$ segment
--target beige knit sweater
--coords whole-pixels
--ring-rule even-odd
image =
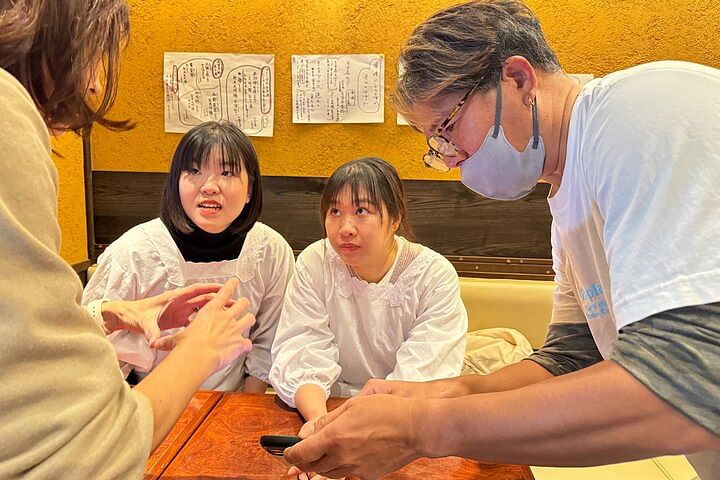
[[[150,449],[152,434],[152,411],[149,401],[140,394],[133,392],[123,380],[113,349],[100,328],[79,304],[82,288],[77,275],[59,256],[60,230],[57,221],[57,173],[50,157],[50,144],[47,128],[27,92],[18,81],[0,68],[0,454],[0,478],[75,479],[140,478]]]

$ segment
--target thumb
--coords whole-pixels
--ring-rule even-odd
[[[327,426],[343,413],[345,412],[351,403],[349,399],[339,407],[324,415],[314,422],[313,426],[314,428],[312,433],[317,433]]]
[[[183,333],[181,332],[176,334],[164,336],[157,339],[150,343],[150,347],[158,350],[165,351],[170,351],[176,346],[178,342],[178,337]]]
[[[301,428],[299,431],[298,436],[303,439],[315,433],[315,421],[309,421],[311,422],[306,422]]]
[[[147,325],[143,325],[143,330],[148,342],[151,346],[155,342],[160,338],[161,332],[156,322],[152,322]]]
[[[296,466],[301,470],[305,472],[313,471],[311,464],[319,460],[326,452],[327,445],[323,442],[324,436],[315,434],[284,450],[283,455],[286,461],[292,465]]]
[[[312,471],[310,464],[317,461],[325,454],[328,447],[327,439],[325,434],[322,430],[345,412],[353,400],[348,400],[339,407],[318,419],[314,424],[314,433],[300,442],[284,451],[284,456],[288,463],[297,466],[303,471]]]

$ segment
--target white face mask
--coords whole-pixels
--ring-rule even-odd
[[[542,174],[545,157],[544,143],[538,132],[537,106],[534,101],[532,105],[533,136],[523,152],[519,152],[508,142],[500,125],[501,111],[501,88],[499,83],[497,89],[495,120],[494,125],[488,132],[484,141],[478,150],[460,165],[461,175],[461,182],[467,187],[477,193],[488,198],[499,200],[517,200],[529,194],[535,187]]]

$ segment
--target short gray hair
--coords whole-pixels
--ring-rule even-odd
[[[400,73],[393,100],[396,110],[407,117],[414,107],[442,95],[468,90],[484,79],[477,91],[484,92],[496,87],[499,82],[502,64],[509,57],[519,55],[525,57],[533,67],[552,73],[562,70],[556,55],[548,45],[540,26],[540,22],[525,4],[518,0],[477,0],[455,5],[439,11],[417,26],[402,48],[399,58]]]

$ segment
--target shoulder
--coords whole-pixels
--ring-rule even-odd
[[[124,233],[116,240],[108,246],[102,256],[105,258],[111,258],[117,262],[122,266],[126,267],[142,259],[147,259],[158,251],[157,242],[163,242],[172,241],[167,230],[159,218],[146,222],[133,227]]]
[[[606,121],[606,117],[630,124],[652,122],[656,128],[665,125],[676,125],[678,116],[690,117],[696,114],[696,108],[707,109],[707,102],[710,97],[720,98],[720,70],[702,65],[678,61],[660,61],[640,65],[612,73],[604,77],[590,81],[582,90],[578,99],[581,107],[585,107],[588,114],[588,120]]]
[[[587,85],[592,87],[609,89],[616,88],[628,88],[639,85],[645,90],[658,90],[657,82],[661,83],[667,80],[674,83],[691,82],[693,78],[700,77],[704,78],[708,81],[716,83],[720,82],[720,70],[699,64],[681,61],[656,61],[635,66],[608,74],[604,77],[591,81]],[[675,91],[683,86],[675,84]]]
[[[707,132],[707,125],[720,124],[720,110],[709,108],[711,104],[720,102],[720,70],[686,62],[664,61],[641,65],[613,73],[590,82],[582,89],[573,111],[568,139],[569,158],[576,158],[584,179],[590,189],[597,192],[609,179],[627,184],[639,182],[642,186],[648,182],[655,183],[653,176],[667,170],[667,163],[675,157],[690,161],[703,159],[695,151],[699,144],[712,149],[720,148],[720,139],[705,134],[702,142],[697,142],[699,132]]]
[[[264,248],[276,251],[277,252],[288,252],[292,253],[292,249],[289,244],[281,234],[269,226],[257,221],[248,233],[248,239],[252,241],[252,239],[257,239],[258,243],[261,243]]]
[[[325,238],[312,243],[308,246],[299,254],[296,264],[297,268],[319,268],[320,266],[331,258],[334,251]]]
[[[440,293],[446,295],[449,289],[459,289],[459,281],[456,270],[446,258],[433,250],[420,244],[410,242],[402,237],[398,237],[401,247],[400,256],[397,260],[396,268],[403,268],[394,275],[392,280],[394,293],[390,294],[398,297],[407,297],[408,291],[413,291],[421,298]]]
[[[144,223],[136,225],[128,230],[124,233],[107,248],[110,249],[119,249],[131,251],[136,250],[146,250],[152,243],[151,238],[159,234],[168,232],[160,219],[157,218]],[[156,237],[152,240],[158,240]]]
[[[41,158],[49,169],[53,169],[52,163],[49,156],[50,148],[50,136],[44,121],[26,89],[8,72],[0,68],[0,119],[0,144],[4,155],[15,156],[21,151],[24,157],[23,162],[33,161]]]
[[[2,104],[3,118],[6,122],[22,120],[39,132],[43,133],[49,144],[49,134],[46,126],[38,110],[29,94],[22,84],[12,75],[0,67],[0,104]]]
[[[259,278],[269,279],[287,273],[288,267],[294,263],[294,254],[289,244],[279,233],[267,225],[256,222],[246,235],[245,241],[237,261],[237,275],[240,280],[246,282],[251,281],[259,271]]]
[[[413,243],[401,237],[400,237],[405,244],[405,248],[413,248],[418,250],[418,254],[414,261],[410,265],[411,273],[418,278],[425,278],[452,277],[456,279],[458,276],[455,268],[449,260],[439,253],[426,246],[417,243]]]

